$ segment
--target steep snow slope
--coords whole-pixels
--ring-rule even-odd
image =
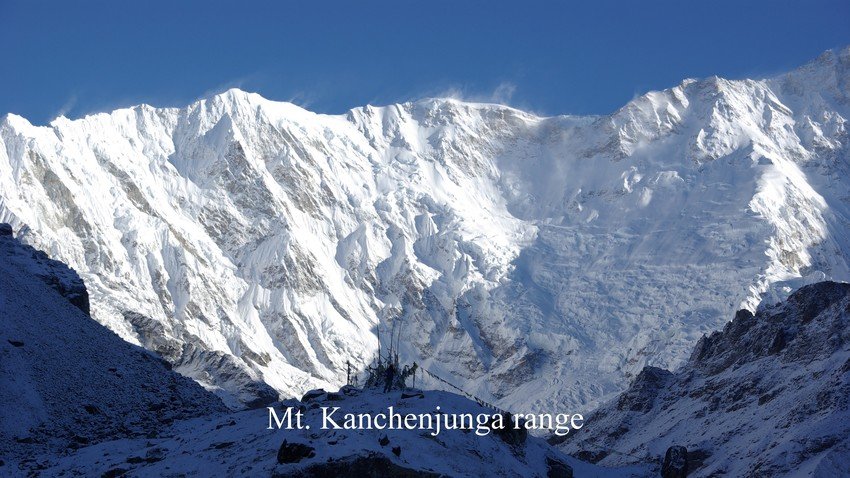
[[[589,426],[570,436],[563,446],[567,452],[597,460],[604,465],[620,465],[634,461],[658,462],[670,445],[684,445],[689,451],[691,476],[848,476],[850,472],[850,294],[850,284],[824,282],[804,287],[792,294],[787,301],[764,309],[754,316],[747,311],[740,311],[724,329],[700,340],[688,362],[675,373],[649,366],[643,370],[628,390],[587,418]]]
[[[269,399],[257,382],[266,382],[286,396],[344,381],[347,360],[361,368],[393,334],[401,338],[401,355],[504,407],[589,408],[649,364],[672,368],[683,361],[696,338],[719,327],[741,306],[753,309],[764,294],[779,299],[793,286],[826,277],[848,280],[848,114],[850,49],[827,53],[797,71],[768,80],[688,80],[670,90],[648,93],[609,116],[542,118],[503,106],[438,100],[356,109],[343,116],[325,116],[234,89],[179,109],[141,106],[38,127],[9,114],[0,125],[0,220],[10,221],[25,239],[81,270],[93,297],[93,316],[130,341],[158,352],[185,374],[218,391],[230,404]]]
[[[108,439],[147,436],[175,420],[226,410],[220,400],[189,379],[170,371],[163,361],[145,350],[127,343],[82,312],[74,303],[86,289],[75,272],[5,234],[7,225],[0,223],[0,464],[0,475],[9,476],[19,467],[36,468],[40,465],[34,457],[41,453],[55,454]]]

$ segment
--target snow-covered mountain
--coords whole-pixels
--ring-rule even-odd
[[[632,463],[659,463],[669,446],[687,447],[688,476],[806,476],[825,477],[850,476],[850,283],[823,282],[798,289],[785,302],[764,308],[755,315],[742,309],[724,329],[700,340],[688,362],[675,373],[649,366],[642,371],[628,390],[587,418],[590,425],[567,438],[562,447],[569,452],[608,466]]]
[[[825,278],[850,280],[850,192],[847,119],[850,115],[850,49],[828,52],[794,72],[762,80],[689,79],[669,90],[647,93],[607,117],[541,117],[504,106],[435,99],[378,108],[369,106],[338,116],[321,115],[234,89],[181,108],[136,107],[38,126],[10,113],[0,121],[0,220],[11,223],[24,240],[77,268],[89,287],[93,317],[126,339],[150,349],[233,404],[270,400],[267,384],[287,396],[345,381],[346,360],[361,368],[396,336],[404,357],[499,405],[583,411],[621,388],[647,364],[675,369],[701,335],[720,328],[737,309],[783,297],[792,286]]]

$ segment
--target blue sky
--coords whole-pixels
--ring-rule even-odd
[[[365,104],[386,104],[429,96],[453,94],[476,100],[496,100],[543,114],[578,114],[609,113],[643,91],[673,86],[686,77],[723,76],[733,78],[770,75],[802,64],[825,50],[850,44],[850,1],[778,1],[595,1],[591,2],[413,1],[270,2],[122,1],[45,2],[0,0],[0,114],[14,112],[42,125],[60,113],[72,117],[144,102],[158,106],[179,106],[233,85],[269,98],[291,101],[315,111],[336,113]]]

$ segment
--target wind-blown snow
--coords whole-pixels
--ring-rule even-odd
[[[766,80],[688,80],[669,90],[647,93],[607,117],[540,117],[503,106],[435,99],[378,108],[367,106],[337,117],[318,114],[234,89],[178,109],[141,106],[38,127],[10,113],[0,125],[0,220],[12,223],[26,240],[80,270],[90,290],[93,316],[126,339],[160,353],[182,372],[221,394],[230,404],[270,400],[264,381],[286,396],[344,381],[347,359],[358,369],[374,358],[380,339],[387,348],[392,330],[401,337],[401,355],[502,406],[544,409],[589,407],[618,390],[647,363],[672,369],[683,361],[696,338],[720,327],[738,307],[755,308],[764,295],[779,299],[795,285],[822,278],[848,280],[848,137],[850,49],[828,53],[796,71]]]

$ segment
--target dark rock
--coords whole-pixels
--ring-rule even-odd
[[[782,351],[785,347],[787,343],[784,332],[781,330],[777,330],[774,336],[768,349],[768,354],[773,355],[777,354]]]
[[[514,446],[518,446],[524,444],[528,436],[528,432],[523,423],[514,423],[514,417],[509,413],[503,413],[502,426],[500,427],[495,424],[495,420],[491,419],[487,426],[492,429],[494,434],[507,444]]]
[[[790,295],[787,302],[793,305],[798,309],[801,321],[805,323],[809,322],[831,305],[838,302],[843,298],[850,293],[850,284],[826,281],[802,287]]]
[[[380,438],[379,439],[379,443],[382,447],[387,445],[390,441],[388,437],[385,435],[384,435]]]
[[[99,408],[93,405],[85,405],[84,408],[87,413],[94,415],[98,415],[101,413],[100,412]]]
[[[300,443],[288,443],[285,439],[279,449],[277,456],[277,462],[281,464],[293,463],[297,463],[306,458],[311,458],[315,456],[315,449],[308,445]]]
[[[736,312],[736,313],[733,320],[737,320],[741,321],[753,318],[754,314],[749,310],[745,309],[741,309]]]
[[[360,390],[357,388],[351,385],[346,385],[341,388],[340,388],[339,392],[347,396],[355,396],[359,394]]]
[[[423,392],[419,391],[404,391],[401,395],[402,400],[403,399],[414,398],[424,398],[425,396]]]
[[[254,396],[254,399],[242,401],[247,409],[253,409],[264,408],[279,400],[280,398],[277,392],[269,386],[263,383],[257,383],[255,382],[245,389],[250,390]]]
[[[312,390],[305,393],[301,400],[303,402],[309,402],[318,398],[326,394],[326,392],[322,389],[315,389],[317,390]]]
[[[618,400],[617,405],[617,410],[626,410],[640,412],[647,412],[651,410],[654,404],[657,395],[660,390],[664,388],[674,375],[669,371],[655,367],[647,366],[639,373],[628,390],[621,395]]]
[[[235,420],[232,420],[232,419],[227,422],[216,425],[216,430],[220,429],[226,426],[233,426],[236,424]]]
[[[396,446],[392,448],[392,452],[395,456],[400,457],[401,452],[401,448],[400,446]]]
[[[322,478],[381,478],[385,477],[404,478],[435,478],[444,476],[429,470],[407,468],[396,464],[390,458],[373,452],[371,452],[364,456],[354,457],[314,464],[296,472],[286,472],[282,474],[272,474],[276,476]]]
[[[573,478],[573,471],[571,467],[561,461],[551,457],[546,457],[547,469],[547,478]]]
[[[15,347],[22,347],[24,346],[24,342],[10,339],[11,340],[7,340],[9,344],[10,344]]]
[[[340,401],[344,400],[344,398],[341,394],[337,393],[328,393],[326,398],[330,401]]]
[[[686,478],[688,471],[688,454],[687,449],[683,446],[674,445],[668,448],[665,454],[664,460],[662,464],[661,474],[662,478]]]
[[[13,234],[13,230],[10,224],[4,223],[0,223],[0,236],[12,236]]]
[[[90,302],[87,290],[84,286],[80,287],[77,287],[61,292],[72,304],[84,312],[85,314],[90,315]]]
[[[101,478],[113,478],[125,475],[129,470],[121,468],[114,468],[104,472],[101,476]]]
[[[571,453],[571,455],[583,461],[586,461],[590,463],[597,463],[609,455],[609,453],[605,451],[581,450],[575,453]]]
[[[708,451],[700,449],[693,450],[687,451],[687,467],[689,474],[697,470],[703,466],[705,462],[711,455]]]
[[[212,444],[212,448],[217,449],[223,449],[228,448],[234,444],[234,442],[220,442]]]

